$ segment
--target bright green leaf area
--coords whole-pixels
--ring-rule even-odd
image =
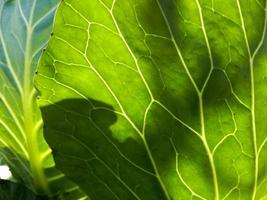
[[[23,183],[34,192],[49,195],[64,191],[78,191],[78,187],[72,188],[74,185],[66,180],[62,183],[64,175],[55,169],[51,151],[43,138],[42,131],[43,124],[38,106],[36,102],[37,93],[33,85],[33,77],[37,67],[38,60],[43,49],[46,45],[51,33],[53,19],[55,11],[58,6],[58,0],[0,0],[0,156],[10,167],[16,180]]]
[[[58,168],[79,185],[94,200],[186,200],[195,199],[220,200],[258,200],[267,198],[267,123],[266,101],[267,97],[267,58],[266,27],[267,13],[265,0],[92,0],[63,0],[57,13],[53,36],[47,49],[41,59],[36,82],[37,87],[41,92],[40,102],[45,125],[45,136],[53,151]]]

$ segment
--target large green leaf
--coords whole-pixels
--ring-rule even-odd
[[[266,0],[64,0],[60,6],[56,19],[53,36],[46,51],[41,58],[36,83],[41,95],[40,103],[45,125],[45,135],[49,144],[53,150],[57,166],[84,189],[93,200],[134,199],[144,200],[231,199],[253,200],[266,198],[267,192],[267,123],[266,99],[267,101]]]
[[[0,154],[11,168],[16,179],[23,182],[31,189],[35,192],[48,194],[71,188],[73,184],[69,182],[63,183],[60,182],[64,176],[54,168],[54,163],[51,152],[42,135],[42,121],[39,109],[36,103],[36,99],[37,93],[33,86],[33,78],[37,65],[38,60],[43,49],[45,47],[50,36],[54,14],[58,4],[58,0],[0,0]]]

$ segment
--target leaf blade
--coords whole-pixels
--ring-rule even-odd
[[[84,173],[89,170],[91,174],[76,182],[94,199],[106,198],[111,199],[125,198],[134,199],[147,199],[145,193],[153,199],[189,199],[193,197],[201,199],[259,199],[265,195],[264,155],[257,153],[265,144],[264,124],[263,98],[262,93],[266,94],[263,79],[266,50],[263,46],[266,35],[266,2],[252,1],[250,6],[238,1],[227,2],[213,1],[171,1],[149,0],[141,2],[134,1],[96,1],[86,2],[65,1],[60,8],[61,12],[57,17],[54,34],[47,51],[42,57],[36,83],[42,94],[40,102],[47,127],[45,131],[48,142],[54,151],[57,164],[73,181],[83,173],[71,174],[72,167],[81,167]],[[105,190],[107,194],[101,194],[89,188],[93,182],[100,191]],[[54,123],[51,113],[66,122],[58,124]],[[135,177],[143,177],[144,182],[136,189],[139,184],[135,182]],[[70,152],[67,147],[77,148],[74,152]],[[149,173],[141,175],[140,169]],[[263,143],[257,145],[259,137]],[[94,14],[94,10],[99,11],[99,15]],[[62,54],[59,49],[69,53]],[[112,186],[111,179],[117,184]],[[73,39],[75,34],[81,37]],[[131,152],[127,147],[131,149],[139,152]],[[149,177],[153,173],[156,179]],[[258,64],[251,65],[251,60]],[[75,164],[65,167],[70,162]],[[138,167],[134,170],[132,164]],[[97,149],[102,147],[104,152]],[[153,187],[144,189],[148,185]]]

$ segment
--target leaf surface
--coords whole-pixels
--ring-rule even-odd
[[[267,95],[266,80],[266,0],[238,0],[225,1],[217,0],[127,0],[64,0],[59,8],[56,19],[53,36],[46,51],[41,58],[36,84],[41,93],[40,103],[45,124],[45,136],[53,151],[58,168],[82,187],[93,200],[137,199],[141,200],[233,199],[251,200],[266,198],[267,190],[266,177],[267,150],[266,99]]]

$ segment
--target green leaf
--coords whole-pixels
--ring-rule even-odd
[[[56,19],[53,36],[46,51],[41,58],[36,84],[41,93],[40,103],[45,125],[45,136],[53,151],[58,168],[83,188],[92,200],[136,199],[143,200],[231,199],[253,200],[267,198],[267,148],[266,122],[267,118],[266,101],[267,97],[266,0],[238,0],[225,1],[219,0],[94,0],[64,0],[59,8]]]
[[[0,0],[0,155],[11,168],[14,176],[17,180],[23,182],[29,188],[37,193],[53,194],[61,190],[70,189],[75,186],[67,180],[62,183],[64,176],[59,171],[54,168],[54,162],[51,153],[51,151],[43,138],[42,129],[43,125],[39,109],[36,102],[37,91],[33,87],[33,79],[36,69],[38,60],[43,49],[45,47],[50,36],[54,14],[58,4],[58,0]],[[77,191],[77,186],[73,189]]]

